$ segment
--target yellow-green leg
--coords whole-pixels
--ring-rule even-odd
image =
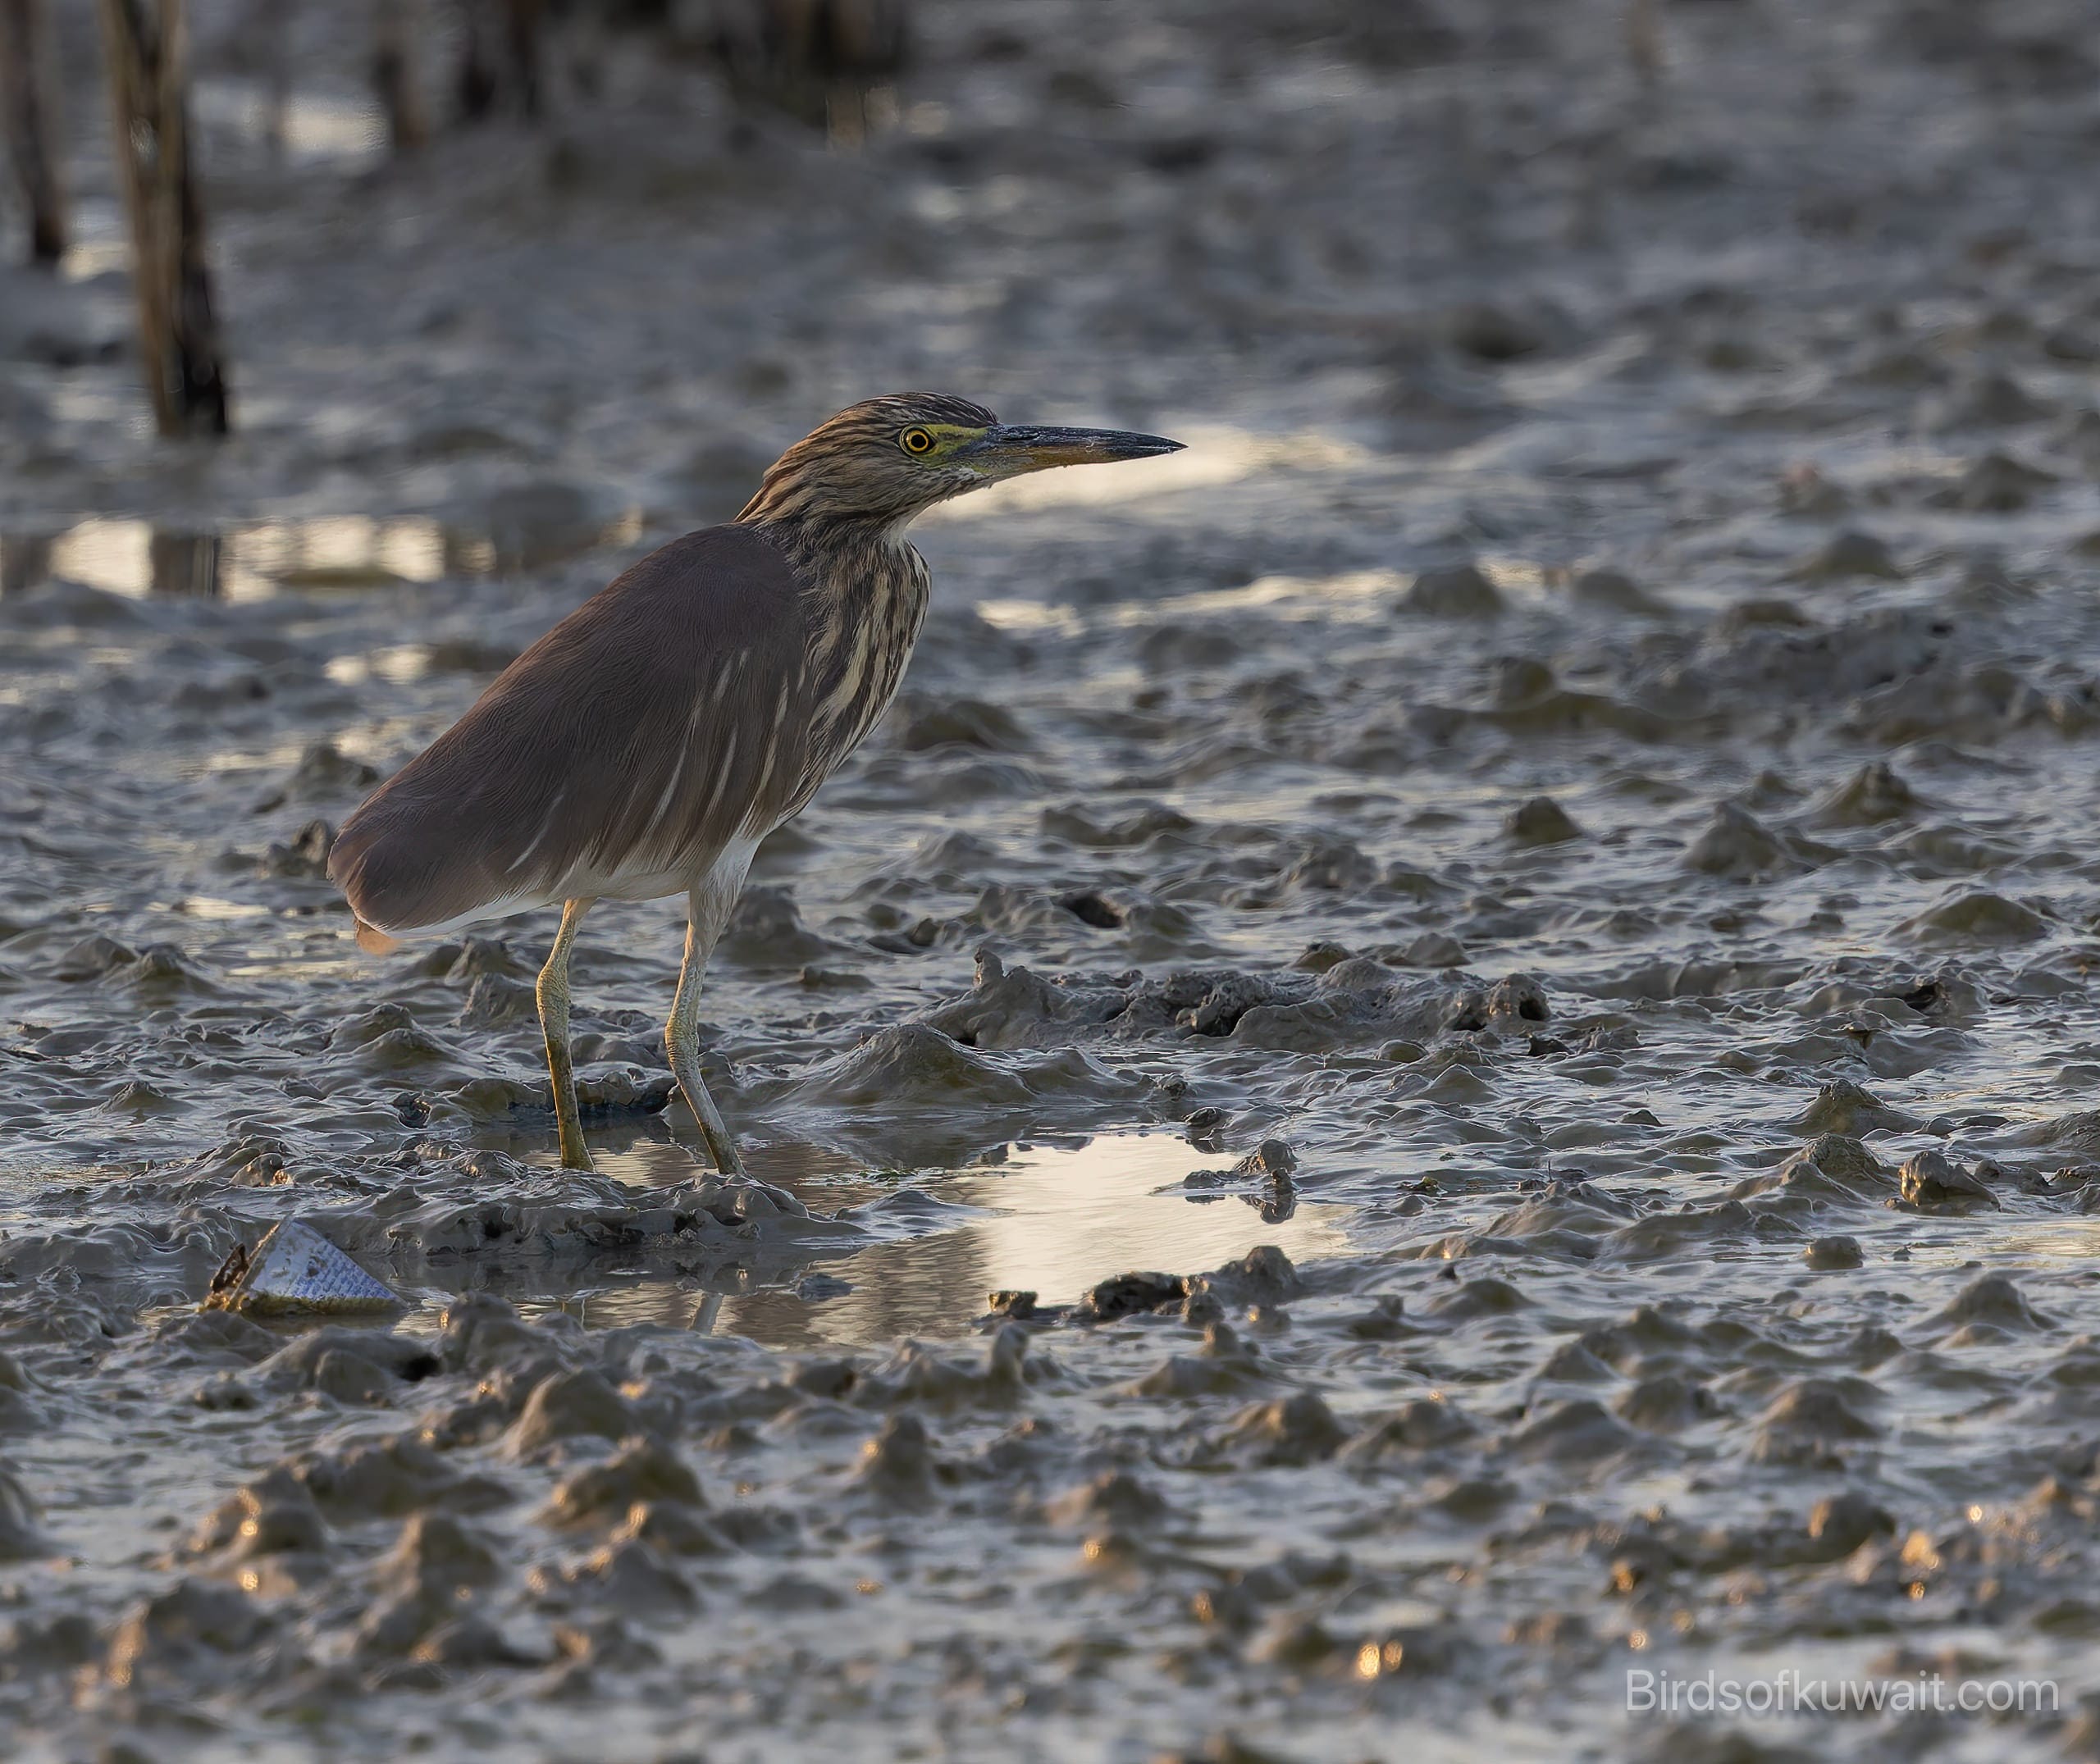
[[[665,1032],[666,1045],[674,1078],[698,1125],[716,1169],[724,1174],[742,1174],[742,1167],[729,1133],[703,1081],[699,1062],[698,1030],[702,975],[742,882],[740,868],[733,875],[715,876],[692,891],[688,903],[688,929],[680,977]]]
[[[539,975],[536,992],[559,1126],[561,1159],[564,1168],[588,1171],[595,1169],[584,1142],[577,1101],[568,1030],[569,993],[568,964],[576,932],[593,901],[588,899],[573,899],[565,902],[560,926],[547,960]]]

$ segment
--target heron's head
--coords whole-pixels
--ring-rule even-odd
[[[1178,451],[1182,444],[1158,436],[1110,430],[1001,425],[990,411],[958,398],[921,392],[870,399],[843,410],[788,450],[767,471],[760,488],[738,517],[746,522],[842,519],[897,526],[941,501],[1002,479],[1059,466],[1129,460]]]

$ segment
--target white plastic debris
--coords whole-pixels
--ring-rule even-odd
[[[274,1226],[252,1250],[238,1245],[216,1274],[202,1308],[231,1310],[256,1316],[333,1316],[370,1315],[407,1308],[405,1301],[321,1234],[294,1218]]]

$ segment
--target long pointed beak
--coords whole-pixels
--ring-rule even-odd
[[[1061,466],[1119,462],[1157,456],[1180,450],[1184,444],[1163,437],[1127,431],[1080,428],[998,425],[988,429],[962,453],[961,460],[992,476],[1005,476]]]

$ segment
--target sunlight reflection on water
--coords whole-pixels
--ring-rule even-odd
[[[852,1291],[814,1304],[786,1287],[729,1294],[713,1322],[716,1330],[780,1343],[872,1344],[906,1336],[956,1334],[985,1310],[987,1294],[1002,1289],[1034,1290],[1043,1304],[1070,1303],[1098,1280],[1137,1269],[1183,1274],[1208,1270],[1262,1244],[1276,1244],[1296,1263],[1342,1252],[1350,1208],[1315,1202],[1264,1211],[1267,1188],[1184,1189],[1189,1172],[1230,1161],[1197,1151],[1180,1136],[1161,1132],[1103,1134],[1076,1146],[1023,1146],[961,1171],[915,1175],[826,1174],[805,1160],[798,1174],[759,1150],[751,1159],[755,1174],[796,1191],[817,1211],[858,1204],[909,1187],[952,1210],[915,1235],[892,1238],[816,1267],[819,1274],[847,1283]],[[563,1305],[596,1326],[651,1320],[691,1324],[703,1308],[705,1294],[651,1281],[588,1296]],[[645,1142],[624,1152],[600,1155],[600,1169],[630,1180],[661,1183],[694,1174],[690,1153],[662,1142]]]

